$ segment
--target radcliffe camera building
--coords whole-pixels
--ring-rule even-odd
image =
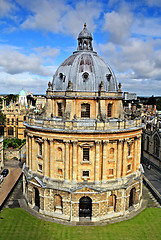
[[[86,24],[78,37],[78,47],[76,51],[59,66],[53,78],[53,82],[48,84],[48,88],[46,92],[46,104],[41,114],[29,114],[26,118],[25,124],[27,136],[27,154],[26,165],[23,170],[24,174],[24,195],[30,207],[36,209],[42,214],[49,215],[53,217],[68,221],[78,222],[84,219],[95,222],[100,221],[105,221],[114,217],[124,216],[140,208],[142,201],[142,174],[140,168],[142,122],[140,118],[132,119],[125,119],[123,110],[121,84],[117,85],[116,78],[110,66],[101,59],[93,49],[92,44],[92,35],[87,29]]]

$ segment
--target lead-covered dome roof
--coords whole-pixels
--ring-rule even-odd
[[[96,92],[100,90],[100,84],[102,84],[105,91],[110,92],[117,92],[117,82],[114,74],[112,70],[108,64],[93,51],[92,42],[92,36],[87,29],[85,23],[84,28],[81,32],[78,37],[78,47],[76,52],[65,60],[58,68],[53,78],[52,89],[55,91],[67,91],[70,81],[71,89],[74,91],[81,91]]]

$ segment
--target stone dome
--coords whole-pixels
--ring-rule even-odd
[[[71,87],[73,91],[77,91],[98,92],[100,89],[100,84],[105,92],[118,92],[116,78],[112,70],[108,64],[93,51],[92,44],[92,36],[87,29],[85,24],[84,29],[80,32],[78,39],[78,49],[59,66],[53,78],[52,87],[53,91],[66,91],[68,88],[69,80],[71,83]]]

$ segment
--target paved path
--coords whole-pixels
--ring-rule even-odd
[[[147,178],[157,191],[161,194],[161,172],[160,172],[156,169],[155,168],[151,168],[150,170],[146,167],[148,166],[143,165],[145,173],[144,171],[144,174],[146,178]]]
[[[0,185],[0,210],[4,202],[7,197],[18,180],[19,179],[22,172],[22,170],[17,162],[17,165],[13,166],[9,166],[9,164],[6,166],[4,167],[9,169],[9,173],[8,174],[4,179],[2,183]]]

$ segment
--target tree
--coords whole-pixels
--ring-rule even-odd
[[[0,125],[4,125],[6,118],[6,117],[1,111],[0,113]]]
[[[152,106],[156,105],[156,100],[154,96],[152,95],[148,100],[147,105],[154,105]]]
[[[157,110],[159,110],[160,112],[161,108],[161,98],[159,98],[156,103]]]

